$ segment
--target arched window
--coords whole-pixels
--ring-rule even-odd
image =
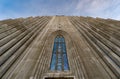
[[[64,71],[65,71],[69,70],[69,66],[67,57],[66,48],[65,40],[63,36],[59,35],[58,37],[57,35],[54,41],[54,45],[53,49],[51,62],[50,66],[50,70]]]

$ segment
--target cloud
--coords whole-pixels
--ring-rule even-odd
[[[1,15],[0,19],[9,18],[21,17],[34,16],[51,15],[70,15],[87,16],[98,17],[109,18],[120,19],[120,0],[13,0],[11,3],[11,0],[0,0],[0,17]]]
[[[101,17],[106,18],[110,18],[119,19],[115,17],[120,16],[119,14],[120,12],[120,0],[79,0],[75,8],[76,10],[77,15],[79,15],[81,12],[85,15],[90,16]]]
[[[25,4],[25,9],[26,7],[28,11],[36,13],[39,15],[53,15],[62,14],[67,15],[68,13],[72,13],[71,12],[76,4],[77,0],[72,1],[74,0],[32,0],[28,2],[26,6]]]
[[[104,11],[107,7],[108,9],[110,2],[111,4],[110,0],[79,0],[79,1],[76,7],[76,10],[86,12],[84,13],[91,14],[95,14],[101,11]]]
[[[68,15],[72,14],[74,7],[76,4],[77,0],[72,1],[74,0],[13,0],[11,3],[11,0],[0,0],[0,16],[3,16],[1,17],[0,18],[0,19],[9,18],[20,17],[31,16],[35,16],[50,15]]]

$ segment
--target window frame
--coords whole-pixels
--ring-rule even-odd
[[[57,35],[54,40],[53,48],[52,53],[51,61],[50,66],[50,70],[53,71],[69,71],[69,65],[68,60],[66,47],[65,38],[61,35]]]

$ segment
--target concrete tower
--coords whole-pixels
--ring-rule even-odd
[[[71,16],[42,16],[40,17],[31,17],[24,19],[25,18],[12,19],[1,21],[0,22],[0,79],[120,79],[120,25],[120,21],[111,20],[109,19],[105,20],[105,19],[98,18]],[[62,47],[56,47],[55,42],[55,38],[61,36],[64,38],[65,43],[63,44],[67,47],[60,46]],[[64,52],[60,48],[67,50],[66,51],[66,58],[68,63],[67,66],[65,60],[63,59],[64,55],[63,54]],[[53,52],[54,54],[53,49],[57,51],[55,51],[56,59],[52,58]],[[60,53],[62,59],[60,61],[65,63],[59,63],[59,59],[60,59],[58,55]],[[61,69],[58,68],[58,64],[61,64],[60,67]],[[57,64],[55,64],[51,65],[52,61]],[[64,68],[65,64],[68,68]],[[55,66],[55,69],[52,69],[53,66]],[[58,40],[57,42],[61,44]],[[53,61],[55,60],[56,62]]]

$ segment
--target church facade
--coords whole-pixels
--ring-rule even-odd
[[[108,19],[108,20],[103,19],[99,18],[84,17],[72,16],[44,16],[40,17],[31,17],[24,19],[22,18],[5,20],[0,22],[0,47],[1,45],[0,52],[0,79],[120,79],[120,31],[119,33],[120,27],[120,22],[118,21]]]

